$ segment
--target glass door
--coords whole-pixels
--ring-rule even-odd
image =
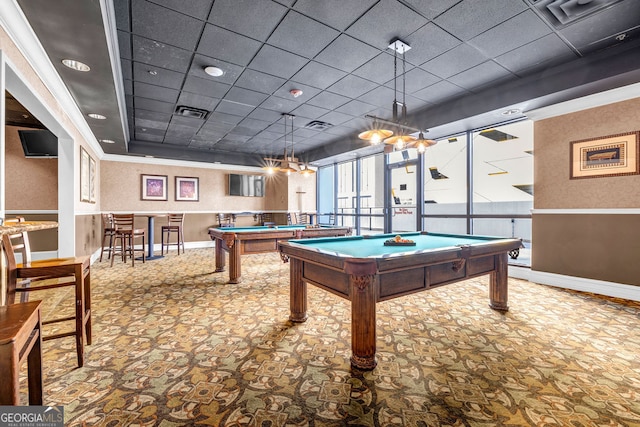
[[[390,197],[391,233],[417,231],[417,150],[404,150],[400,152],[394,152],[389,154],[390,172]]]

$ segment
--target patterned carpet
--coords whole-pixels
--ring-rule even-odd
[[[309,287],[309,321],[294,325],[288,321],[288,264],[282,264],[277,253],[243,256],[243,284],[225,285],[227,273],[214,273],[213,249],[198,249],[131,267],[127,264],[94,263],[92,270],[94,344],[86,348],[87,363],[77,369],[73,338],[44,342],[45,405],[64,405],[66,425],[73,426],[319,426],[640,426],[640,303],[556,289],[510,278],[510,311],[504,315],[488,308],[487,276],[378,304],[378,367],[369,373],[350,371],[350,310],[348,302],[314,287]],[[46,311],[61,310],[58,299]]]

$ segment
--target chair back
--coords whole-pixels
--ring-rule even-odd
[[[298,216],[298,224],[302,224],[306,225],[310,224],[309,217],[310,216],[306,213],[300,213]]]
[[[168,223],[169,226],[178,226],[182,227],[184,222],[184,213],[171,213],[167,215]]]
[[[291,212],[287,213],[288,223],[290,225],[294,225],[298,223],[296,214],[294,213],[289,213]]]
[[[111,230],[114,228],[113,221],[113,214],[109,213],[102,213],[102,226],[104,230]]]
[[[13,257],[13,262],[17,264],[15,253],[19,253],[21,255],[22,263],[28,266],[31,262],[31,252],[27,231],[16,233],[11,235],[7,235],[8,239],[6,244],[3,242],[7,251],[11,250],[11,257]],[[4,220],[4,225],[9,225],[17,223],[25,222],[23,216]],[[12,260],[6,259],[9,263]],[[7,258],[9,258],[9,253],[7,253]]]
[[[113,223],[113,227],[114,227],[116,231],[129,230],[133,230],[134,222],[134,214],[112,214]]]

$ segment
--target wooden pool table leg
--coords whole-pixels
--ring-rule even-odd
[[[232,284],[236,284],[241,282],[241,252],[240,250],[241,246],[239,241],[236,239],[232,245],[227,244],[229,251],[229,279],[228,283]]]
[[[223,239],[215,239],[215,265],[216,267],[215,272],[223,272],[225,269],[225,251],[223,247]]]
[[[501,311],[508,311],[508,254],[506,253],[495,255],[495,262],[496,266],[495,270],[490,273],[490,302],[489,306],[493,309]]]
[[[295,258],[290,258],[290,315],[289,320],[296,323],[306,322],[307,318],[307,284],[302,279],[302,261]]]
[[[375,261],[355,259],[345,262],[345,270],[349,275],[349,283],[352,314],[351,332],[352,336],[352,350],[351,363],[352,367],[362,370],[373,370],[377,363],[375,359],[376,347],[376,323],[377,279],[377,265]]]

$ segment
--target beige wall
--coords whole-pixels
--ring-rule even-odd
[[[640,208],[640,175],[578,179],[570,179],[570,142],[640,130],[640,98],[626,101],[539,121],[534,124],[534,208],[538,210],[553,209],[609,209]],[[532,270],[640,286],[640,269],[637,258],[640,248],[640,220],[637,215],[574,213],[547,213],[541,211],[533,214],[532,229]]]
[[[5,126],[6,183],[5,200],[7,210],[57,210],[58,198],[58,174],[57,159],[31,158],[25,157],[18,134],[18,130],[27,128],[22,128],[10,126]]]

